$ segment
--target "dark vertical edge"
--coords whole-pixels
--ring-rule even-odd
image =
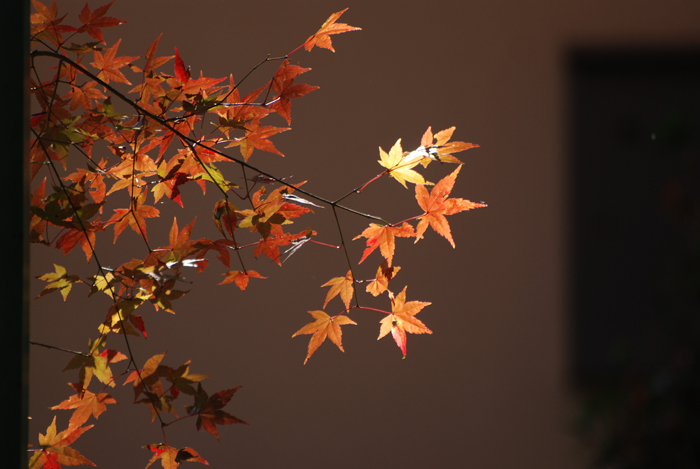
[[[4,353],[3,420],[5,428],[3,440],[3,467],[27,468],[28,462],[27,444],[28,434],[29,292],[29,183],[28,160],[29,103],[28,92],[29,60],[29,0],[13,0],[4,4],[0,30],[0,58],[3,108],[0,117],[3,144],[2,161],[3,177],[0,186],[2,193],[2,234],[3,258],[1,290],[3,323],[0,329]]]

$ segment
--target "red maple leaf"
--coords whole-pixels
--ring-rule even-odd
[[[236,423],[248,425],[248,423],[229,414],[221,409],[228,403],[235,393],[241,386],[226,390],[221,391],[211,396],[204,391],[199,382],[194,405],[185,407],[188,414],[198,414],[196,425],[198,431],[203,427],[207,432],[219,439],[218,433],[216,425],[227,425]]]
[[[175,50],[175,67],[174,65],[175,76],[178,81],[184,85],[189,81],[190,77],[190,70],[185,68],[184,62],[181,58],[176,47]]]

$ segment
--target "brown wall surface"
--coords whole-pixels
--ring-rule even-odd
[[[334,198],[379,173],[377,146],[388,150],[400,136],[405,148],[417,146],[425,129],[456,126],[455,139],[480,144],[462,156],[465,163],[452,195],[490,204],[488,208],[450,217],[456,249],[432,232],[418,245],[399,241],[395,264],[404,268],[393,283],[395,290],[409,284],[408,299],[433,302],[420,315],[434,335],[409,337],[406,361],[389,337],[376,342],[378,316],[369,312],[352,313],[359,325],[344,327],[345,355],[327,343],[302,367],[308,340],[289,337],[311,318],[305,311],[321,308],[325,292],[319,285],[347,271],[342,255],[318,246],[306,246],[280,269],[264,258],[249,262],[269,279],[254,281],[243,294],[232,286],[217,286],[222,272],[213,260],[206,274],[193,276],[192,292],[175,304],[175,316],[143,306],[150,337],[132,342],[139,363],[167,349],[166,362],[173,367],[192,359],[192,372],[211,374],[208,391],[243,385],[226,410],[252,424],[220,428],[221,443],[188,421],[167,430],[171,446],[192,446],[215,467],[370,467],[577,468],[586,460],[571,431],[575,404],[569,383],[567,293],[567,88],[564,60],[570,47],[588,45],[700,44],[700,3],[693,1],[488,1],[376,2],[347,0],[337,5],[326,1],[267,2],[118,0],[109,13],[129,23],[105,33],[109,41],[122,37],[119,55],[144,55],[147,47],[161,32],[159,55],[171,54],[175,46],[196,75],[239,78],[268,54],[282,55],[304,41],[330,14],[349,6],[341,20],[364,30],[334,37],[335,54],[325,50],[296,53],[291,61],[314,69],[296,81],[321,87],[293,104],[293,130],[274,140],[285,158],[256,151],[250,162],[297,181],[308,180],[307,189]],[[131,389],[119,387],[111,392],[121,404],[103,415],[74,446],[100,467],[143,467],[151,455],[139,447],[163,440],[158,424],[149,424],[147,407],[131,405]],[[77,285],[65,304],[55,295],[32,302],[31,340],[84,350],[110,304],[105,297],[88,299]],[[73,374],[60,372],[70,357],[35,346],[31,351],[30,442],[51,423],[47,408],[68,397]],[[386,179],[347,204],[397,221],[415,214],[413,193]],[[181,226],[198,216],[194,237],[211,235],[210,209],[216,196],[186,189],[183,209],[169,205]],[[54,271],[51,264],[72,265],[83,277],[94,274],[78,248],[66,259],[43,246],[32,246],[32,276]],[[317,216],[297,221],[299,227],[314,226],[323,242],[338,243],[329,209],[317,209]],[[366,220],[342,215],[348,237],[365,228]],[[157,246],[166,243],[168,225],[155,223],[149,233]],[[102,254],[108,266],[125,262],[124,250],[113,249]],[[372,277],[380,256],[373,254],[362,273]],[[434,181],[453,168],[435,167],[427,175]],[[274,73],[274,64],[258,72],[258,84]],[[358,260],[365,243],[355,240],[351,253]],[[124,233],[125,242],[138,243],[135,233]],[[67,425],[67,413],[59,415],[59,430]],[[33,297],[43,288],[42,282],[33,281]],[[109,347],[121,348],[120,338],[111,337]],[[101,248],[109,247],[111,233],[104,235]]]

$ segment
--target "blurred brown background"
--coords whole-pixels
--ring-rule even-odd
[[[222,270],[213,260],[205,275],[191,274],[192,292],[175,304],[176,316],[142,307],[150,337],[132,342],[139,363],[167,349],[165,363],[173,367],[192,359],[191,372],[215,375],[204,383],[209,393],[242,384],[227,410],[251,425],[220,427],[221,443],[187,421],[168,430],[169,445],[194,447],[214,467],[373,467],[574,468],[586,466],[588,455],[572,433],[578,395],[572,374],[571,257],[571,134],[569,53],[576,48],[700,46],[700,5],[695,1],[527,1],[413,2],[323,1],[269,2],[117,0],[109,14],[129,23],[105,32],[108,42],[122,38],[119,55],[141,55],[161,32],[159,55],[170,55],[176,46],[194,75],[241,77],[268,54],[283,55],[300,44],[333,12],[350,7],[340,20],[364,29],[332,38],[336,51],[296,52],[291,61],[314,69],[296,80],[321,88],[293,104],[292,130],[272,140],[286,157],[255,151],[251,163],[297,181],[308,180],[307,189],[332,199],[380,173],[377,146],[388,150],[400,136],[405,148],[415,148],[428,125],[435,131],[456,125],[455,139],[480,144],[480,148],[458,155],[465,163],[452,195],[488,203],[489,207],[449,218],[457,249],[432,232],[418,245],[399,239],[395,264],[403,267],[393,284],[394,291],[408,285],[408,300],[431,301],[419,316],[434,332],[432,336],[409,336],[406,361],[389,337],[376,342],[379,316],[368,312],[352,313],[359,326],[343,327],[345,355],[326,342],[303,367],[309,337],[289,339],[310,317],[305,311],[321,308],[326,292],[320,285],[347,272],[342,255],[315,245],[306,246],[280,268],[263,258],[246,264],[269,278],[253,281],[243,294],[233,286],[217,286]],[[74,446],[100,467],[144,467],[151,454],[139,446],[162,441],[159,426],[148,423],[148,409],[130,404],[132,392],[129,386],[112,391],[118,402]],[[84,349],[109,305],[104,298],[87,299],[77,285],[65,305],[57,295],[32,302],[31,340],[73,349]],[[31,350],[30,442],[51,423],[48,408],[68,396],[73,375],[59,373],[71,357],[35,346]],[[413,193],[386,179],[347,204],[396,221],[416,214]],[[198,216],[194,237],[213,235],[210,214],[216,195],[184,190],[184,210],[171,203],[158,207],[176,215],[181,226]],[[65,260],[55,251],[32,247],[32,275],[53,271],[51,264],[72,265],[85,276],[93,274],[78,249]],[[300,218],[298,228],[315,227],[322,242],[338,243],[330,210],[318,209],[316,216]],[[128,242],[138,246],[135,233],[124,233],[125,243],[101,255],[109,266],[126,262]],[[368,221],[342,214],[346,237],[358,235]],[[372,278],[380,257],[373,253],[357,275]],[[148,225],[153,244],[165,244],[169,223],[164,221],[160,232]],[[277,66],[263,68],[244,92],[267,80]],[[77,13],[83,4],[58,1],[59,11]],[[453,168],[434,167],[427,178],[435,182]],[[365,242],[354,241],[351,254],[359,260]],[[111,249],[109,231],[97,247]],[[112,336],[109,348],[122,348],[122,341]],[[59,430],[67,425],[68,412],[59,416]],[[34,280],[33,297],[44,286]],[[326,311],[339,309],[335,299]]]

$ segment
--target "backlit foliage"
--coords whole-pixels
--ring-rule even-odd
[[[398,237],[422,240],[428,226],[456,246],[446,216],[485,205],[450,196],[462,163],[454,154],[477,146],[451,140],[454,127],[433,134],[429,127],[414,151],[403,151],[400,138],[388,153],[379,148],[381,174],[336,200],[330,200],[255,167],[254,160],[262,151],[282,155],[273,142],[275,135],[292,129],[268,124],[275,113],[291,126],[293,104],[318,87],[299,82],[310,69],[290,63],[289,56],[302,48],[310,52],[315,46],[334,51],[330,36],[359,29],[337,21],[345,10],[332,14],[316,33],[287,55],[263,60],[236,84],[232,76],[220,78],[192,74],[176,48],[170,56],[158,53],[159,35],[140,58],[119,53],[121,41],[108,45],[101,30],[125,23],[108,15],[112,2],[93,10],[87,4],[71,26],[53,2],[50,6],[33,0],[31,91],[33,110],[31,121],[31,241],[60,249],[64,255],[79,247],[96,272],[85,279],[60,267],[37,278],[47,284],[39,296],[59,291],[64,301],[74,289],[83,288],[90,295],[107,295],[112,303],[84,353],[76,353],[64,369],[78,371],[70,396],[52,408],[73,411],[68,428],[57,434],[55,419],[32,452],[30,468],[93,463],[69,446],[117,400],[105,391],[119,383],[132,385],[134,402],[145,405],[163,430],[163,442],[143,445],[153,453],[148,465],[159,460],[164,468],[175,468],[185,460],[208,464],[194,449],[168,446],[166,427],[192,417],[196,427],[219,438],[218,426],[246,422],[223,410],[239,387],[208,394],[202,386],[208,375],[191,373],[189,361],[178,366],[166,365],[164,352],[142,361],[132,353],[129,341],[148,335],[144,304],[173,313],[176,301],[187,293],[178,281],[185,270],[205,271],[212,256],[222,265],[222,284],[245,290],[251,280],[265,283],[265,273],[247,268],[249,258],[264,256],[280,265],[309,242],[339,248],[348,260],[347,272],[329,280],[323,309],[337,296],[342,301],[342,312],[331,315],[322,310],[308,311],[315,318],[293,335],[311,334],[305,364],[327,337],[343,351],[341,326],[358,324],[348,316],[361,308],[381,315],[379,339],[390,333],[405,358],[407,334],[432,333],[416,315],[431,303],[406,300],[406,286],[396,295],[389,287],[401,267],[392,265]],[[169,216],[154,205],[164,199],[183,207],[181,187],[187,184],[218,193],[218,201],[202,214],[216,237],[193,239],[194,220],[184,225],[173,217],[166,246],[153,246],[151,219]],[[362,213],[341,203],[387,175],[405,187],[415,185],[416,216],[392,223],[377,215]],[[345,211],[368,220],[369,226],[354,239],[365,238],[366,248],[361,258],[350,261],[337,211]],[[308,219],[320,207],[330,208],[337,225],[340,247],[320,241],[314,228],[294,228],[298,218]],[[102,263],[99,256],[126,231],[133,231],[144,241],[141,251],[124,253],[124,263],[113,268]],[[458,165],[432,188],[418,170],[436,162]],[[245,95],[239,86],[249,87],[267,61],[280,64],[268,81],[255,83]],[[374,296],[386,295],[386,311],[361,306],[362,289]],[[377,263],[369,271],[374,278],[360,281],[357,264],[370,259]],[[185,400],[184,411],[174,405]]]

